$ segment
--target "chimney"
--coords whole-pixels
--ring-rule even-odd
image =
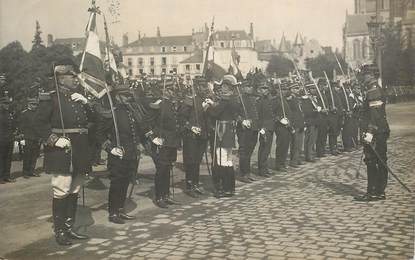
[[[254,39],[254,31],[253,24],[251,21],[250,26],[250,33],[249,34],[252,39]]]
[[[53,35],[52,34],[48,34],[47,37],[47,47],[51,47],[53,44]]]
[[[128,45],[128,34],[126,33],[124,33],[122,39],[122,46],[124,47]]]
[[[159,37],[161,37],[160,30],[159,26],[157,26],[157,37],[161,38]]]

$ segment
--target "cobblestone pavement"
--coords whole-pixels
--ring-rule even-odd
[[[359,166],[361,151],[355,151],[335,157],[327,157],[313,164],[308,164],[299,169],[248,184],[239,185],[236,196],[230,198],[218,199],[207,197],[192,200],[167,210],[153,208],[139,212],[138,220],[122,226],[97,223],[89,228],[87,233],[93,237],[88,241],[75,244],[68,248],[56,246],[52,238],[38,241],[5,256],[11,259],[116,259],[120,258],[135,259],[343,259],[412,259],[414,254],[414,198],[393,179],[389,180],[386,200],[375,202],[354,202],[352,196],[364,192],[366,183],[364,163],[361,168],[361,177],[356,180],[356,173]],[[392,120],[392,134],[389,140],[389,164],[394,171],[411,189],[415,191],[414,172],[415,133],[412,128],[394,125]],[[409,112],[412,117],[415,112]]]

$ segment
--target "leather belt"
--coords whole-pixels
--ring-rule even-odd
[[[53,128],[52,131],[52,133],[59,134],[71,134],[75,133],[82,134],[88,134],[88,129],[84,128],[73,128],[63,129],[59,129]]]

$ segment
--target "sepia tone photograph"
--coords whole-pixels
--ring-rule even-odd
[[[0,0],[0,260],[157,259],[177,260],[184,259],[367,260],[415,260],[415,0],[49,0]]]

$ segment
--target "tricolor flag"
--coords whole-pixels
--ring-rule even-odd
[[[117,78],[118,71],[115,59],[110,47],[110,40],[107,25],[106,20],[104,15],[104,22],[106,38],[105,57],[105,62],[104,66],[106,73],[108,73],[110,77],[112,82],[115,82]]]
[[[231,52],[231,56],[229,70],[228,72],[233,75],[239,80],[237,81],[241,81],[243,78],[241,71],[239,70],[240,56],[237,52],[233,43],[233,47]]]
[[[85,49],[82,56],[80,67],[80,82],[82,86],[97,98],[101,98],[106,92],[106,88],[105,73],[102,58],[101,60],[100,44],[98,35],[96,31],[96,17],[97,13],[94,11],[92,11],[88,22],[86,33],[87,33],[87,37]]]

